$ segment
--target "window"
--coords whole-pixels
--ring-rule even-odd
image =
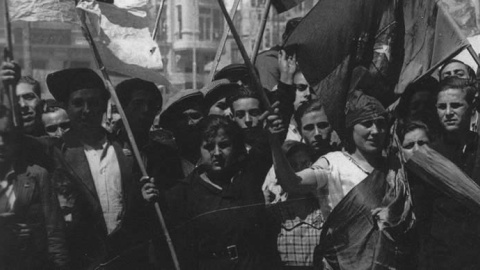
[[[178,39],[182,39],[182,32],[183,28],[182,19],[182,6],[178,5],[177,8],[177,17],[178,33]]]
[[[216,40],[220,39],[223,28],[223,18],[222,18],[219,10],[211,8],[205,7],[199,7],[199,40]]]

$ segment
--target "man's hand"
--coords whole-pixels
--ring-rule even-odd
[[[4,83],[16,85],[19,80],[21,76],[21,69],[19,65],[15,62],[12,61],[10,62],[3,61],[0,67],[0,80]]]
[[[280,80],[281,82],[289,85],[293,84],[293,77],[297,69],[296,59],[296,55],[290,56],[286,54],[285,50],[281,50],[279,53],[278,59],[278,63],[280,71]]]
[[[260,117],[260,119],[266,123],[266,127],[270,133],[275,135],[284,133],[285,131],[285,126],[282,118],[279,113],[279,108],[280,103],[278,101],[273,104],[272,103],[271,109],[263,113]]]
[[[140,181],[144,183],[141,189],[142,195],[144,199],[148,202],[152,202],[158,199],[159,193],[158,189],[154,183],[154,178],[150,178],[143,176]]]

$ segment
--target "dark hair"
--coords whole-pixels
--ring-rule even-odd
[[[65,105],[61,102],[57,101],[54,99],[46,99],[48,100],[43,100],[43,113],[47,113],[54,112],[60,109],[66,110]]]
[[[230,96],[226,99],[227,105],[229,106],[233,113],[234,113],[233,103],[238,100],[243,99],[250,98],[257,99],[259,102],[260,106],[260,110],[264,110],[262,101],[258,93],[252,90],[249,86],[245,85],[241,85],[238,89],[238,90],[234,95]]]
[[[41,94],[41,90],[40,83],[32,77],[30,76],[22,76],[18,82],[18,84],[23,83],[25,83],[33,86],[33,90],[34,92],[38,97],[40,100]]]
[[[409,105],[413,96],[418,92],[425,91],[431,93],[433,97],[436,97],[439,91],[439,85],[438,81],[434,78],[430,76],[427,76],[415,82],[409,84],[402,95],[399,103],[396,109],[396,113],[398,118],[407,119],[410,115],[410,107]]]
[[[297,124],[301,131],[301,129],[302,125],[301,120],[304,115],[311,112],[318,111],[322,110],[324,106],[323,105],[321,101],[322,100],[316,99],[315,100],[311,100],[300,105],[298,109],[296,110],[294,114],[294,118]]]
[[[400,141],[400,143],[403,143],[406,134],[417,129],[421,129],[424,130],[427,135],[427,136],[431,141],[431,137],[429,129],[426,124],[421,121],[417,120],[411,120],[399,125],[397,129],[397,135]]]
[[[157,87],[154,83],[137,78],[125,80],[118,84],[115,89],[122,107],[127,107],[129,103],[132,99],[132,94],[137,90],[143,90],[148,92],[152,94],[156,102],[161,106],[163,101],[161,93]]]
[[[208,115],[199,122],[198,127],[200,132],[201,138],[201,142],[206,141],[213,140],[217,135],[219,130],[222,129],[232,142],[232,147],[237,155],[240,155],[246,153],[245,145],[243,135],[240,128],[236,123],[229,119],[223,116],[215,115]]]
[[[438,93],[450,89],[457,89],[462,91],[466,94],[465,98],[467,102],[469,105],[473,105],[475,97],[477,90],[474,83],[470,80],[466,79],[462,79],[457,77],[448,77],[440,82],[439,91]],[[438,95],[437,93],[437,97],[438,99]]]
[[[443,79],[441,75],[445,67],[452,63],[459,63],[464,65],[467,69],[467,70],[470,80],[476,80],[476,74],[474,70],[468,65],[466,64],[462,61],[456,59],[452,59],[448,61],[440,68],[438,75],[438,76],[441,82],[442,81],[446,78],[444,78]]]

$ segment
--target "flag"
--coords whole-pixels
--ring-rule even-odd
[[[272,2],[272,4],[279,14],[284,12],[298,5],[304,1],[305,0],[271,0]]]
[[[403,10],[405,27],[404,56],[404,61],[398,84],[395,90],[396,94],[402,94],[408,84],[418,79],[425,74],[430,74],[444,62],[455,55],[469,45],[469,43],[458,26],[442,5],[437,4],[434,0],[413,0],[405,2]]]
[[[10,16],[10,21],[26,21],[30,22],[37,21],[53,22],[74,23],[72,24],[79,23],[75,9],[75,2],[71,0],[7,0],[9,8]]]
[[[86,16],[81,18],[92,35],[94,43],[98,51],[107,70],[117,72],[121,74],[142,79],[153,82],[157,84],[169,85],[169,83],[160,73],[163,68],[162,60],[158,44],[152,39],[149,27],[148,4],[147,0],[123,1],[116,1],[112,4],[91,0],[87,0],[78,2],[77,8],[85,12]]]
[[[302,20],[286,41],[285,47],[290,46],[297,46],[296,54],[300,69],[309,83],[314,89],[316,94],[323,102],[326,113],[334,129],[343,137],[344,121],[344,111],[348,90],[366,81],[383,81],[375,79],[365,80],[369,77],[381,77],[384,81],[388,81],[385,76],[379,74],[389,69],[387,64],[383,64],[370,68],[371,65],[376,65],[386,60],[392,61],[396,55],[391,53],[394,43],[393,35],[397,26],[396,17],[390,14],[399,8],[398,1],[366,0],[324,0],[319,2]],[[376,98],[381,99],[387,94],[382,93]],[[390,94],[393,95],[393,86]]]
[[[464,0],[460,1],[456,0],[441,0],[439,2],[450,15],[456,23],[465,37],[470,37],[475,36],[480,34],[480,2],[477,0]]]

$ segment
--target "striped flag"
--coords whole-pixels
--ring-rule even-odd
[[[152,39],[149,27],[148,4],[147,0],[116,0],[113,4],[92,0],[83,0],[76,5],[78,9],[85,12],[85,23],[93,37],[93,40],[102,58],[102,60],[107,70],[117,72],[129,76],[139,78],[159,84],[169,85],[169,83],[160,73],[163,68],[162,60],[158,44]]]

